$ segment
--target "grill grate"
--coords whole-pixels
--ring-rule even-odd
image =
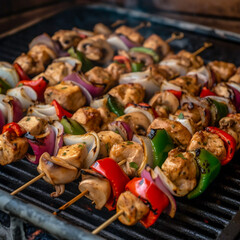
[[[106,229],[99,234],[103,237],[109,239],[214,239],[228,237],[233,240],[239,230],[238,228],[230,228],[229,226],[233,225],[233,218],[239,219],[236,223],[240,224],[239,216],[240,196],[240,165],[238,161],[239,153],[232,162],[223,168],[219,176],[206,192],[199,198],[189,201],[185,199],[177,199],[177,204],[178,210],[175,218],[171,219],[167,216],[163,214],[154,226],[149,229],[145,229],[139,224],[132,227],[127,227],[121,224],[117,221],[112,224]],[[69,29],[75,26],[80,28],[91,29],[98,22],[102,22],[109,25],[118,19],[126,19],[131,26],[137,25],[140,21],[147,20],[152,22],[152,27],[148,29],[141,29],[142,34],[147,36],[154,32],[167,39],[173,31],[179,31],[179,27],[183,28],[184,26],[177,22],[175,27],[167,25],[176,23],[168,23],[160,18],[146,18],[147,14],[144,13],[139,15],[134,12],[130,12],[126,10],[117,11],[117,9],[104,6],[84,7],[72,9],[59,14],[11,36],[0,40],[0,59],[6,61],[12,62],[19,54],[28,50],[28,44],[32,38],[44,32],[52,34],[59,29]],[[214,47],[204,52],[202,55],[206,62],[217,58],[221,60],[233,62],[240,66],[240,60],[239,56],[240,48],[239,44],[221,39],[214,32],[203,30],[196,26],[192,31],[184,31],[186,37],[184,39],[170,43],[175,52],[183,48],[192,52],[200,47],[204,41],[213,41]],[[18,197],[52,212],[79,193],[77,189],[78,184],[76,181],[66,186],[66,191],[60,198],[52,199],[49,194],[52,192],[53,188],[42,179],[18,194]],[[109,212],[105,209],[98,211],[92,206],[90,201],[84,198],[59,215],[73,224],[80,226],[90,231],[114,214]],[[19,187],[37,175],[36,167],[27,161],[23,160],[0,168],[0,189],[10,192]],[[213,37],[207,37],[206,33],[210,34]]]

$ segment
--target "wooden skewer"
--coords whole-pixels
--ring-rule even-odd
[[[122,19],[120,19],[111,24],[112,29],[113,28],[119,25],[126,23],[126,20]]]
[[[151,22],[142,22],[137,26],[133,28],[135,31],[136,31],[144,27],[150,27],[151,26]]]
[[[125,162],[126,164],[126,160],[123,160],[117,163],[119,164],[117,165],[122,166]]]
[[[206,49],[212,46],[214,44],[206,42],[205,41],[204,45],[193,53],[191,54],[194,56],[196,56],[202,52]]]
[[[106,221],[101,225],[93,231],[92,230],[92,234],[97,234],[102,230],[112,223],[114,221],[121,215],[125,212],[122,210],[121,210],[118,212],[109,219]]]
[[[40,179],[44,176],[45,176],[45,173],[44,172],[40,174],[25,184],[14,191],[9,195],[15,195],[26,188],[27,187],[34,183],[35,182]]]
[[[169,38],[164,42],[169,43],[177,39],[182,39],[184,37],[184,33],[182,32],[176,32],[172,33],[170,38]]]

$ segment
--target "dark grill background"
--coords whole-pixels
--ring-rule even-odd
[[[139,224],[132,227],[127,227],[121,224],[117,221],[109,226],[106,230],[102,231],[100,235],[109,239],[215,239],[219,238],[226,239],[233,239],[240,228],[239,214],[240,198],[240,174],[239,153],[232,162],[226,166],[222,168],[220,175],[203,195],[195,200],[189,201],[185,199],[177,199],[177,213],[175,218],[171,219],[166,215],[162,214],[157,222],[153,227],[146,229]],[[69,10],[41,22],[36,25],[4,39],[0,40],[0,60],[12,62],[15,58],[23,52],[27,52],[28,48],[28,43],[36,36],[44,32],[51,34],[60,29],[70,29],[75,26],[85,29],[92,29],[95,23],[102,22],[109,25],[118,19],[127,19],[128,25],[133,26],[138,25],[140,21],[152,21],[152,27],[147,29],[142,29],[141,32],[145,36],[155,33],[166,39],[175,31],[179,31],[178,27],[167,26],[159,23],[155,18],[151,19],[139,16],[133,16],[124,10],[116,12],[114,9],[102,7],[97,9],[81,7]],[[227,41],[212,37],[207,37],[204,31],[200,34],[201,29],[195,27],[194,32],[184,31],[186,37],[182,40],[174,41],[171,45],[174,51],[185,49],[192,52],[201,47],[204,41],[210,41],[214,43],[214,47],[206,51],[201,55],[206,62],[217,59],[232,62],[239,66],[240,64],[240,47],[239,43]],[[76,182],[67,185],[65,193],[59,198],[55,199],[51,199],[49,195],[53,190],[52,186],[42,180],[40,180],[17,195],[22,199],[35,204],[51,212],[63,204],[71,199],[79,193],[77,189],[78,183]],[[105,209],[99,211],[95,209],[91,202],[84,198],[79,201],[68,209],[59,215],[72,223],[80,226],[90,231],[94,229],[115,213],[110,213]],[[4,167],[0,166],[0,188],[6,191],[10,192],[22,185],[37,175],[36,166],[24,160],[18,162]],[[234,216],[239,221],[233,221]]]

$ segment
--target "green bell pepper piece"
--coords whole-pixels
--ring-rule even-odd
[[[115,113],[118,117],[124,115],[124,107],[116,100],[118,99],[114,97],[109,94],[107,100],[107,106],[111,112]]]
[[[131,64],[132,72],[139,72],[143,69],[141,68],[145,65],[142,63],[132,62]]]
[[[206,150],[205,149],[201,149],[197,151],[197,153],[196,160],[199,167],[199,171],[200,175],[199,179],[198,184],[195,189],[188,194],[188,199],[192,199],[197,197],[204,192],[213,180],[217,177],[219,173],[221,168],[221,164],[219,160],[212,154]]]
[[[143,47],[134,47],[129,50],[130,54],[132,52],[138,52],[147,54],[151,56],[156,63],[160,61],[159,55],[152,49]]]
[[[76,50],[72,47],[68,50],[68,54],[69,53],[71,57],[75,58],[82,62],[82,67],[81,69],[83,73],[84,73],[90,70],[94,67],[94,64],[88,59],[86,57],[84,54],[85,53],[79,52],[81,51]]]
[[[72,135],[82,135],[86,133],[85,129],[76,121],[72,119],[65,116],[61,119],[61,124],[62,124],[64,128],[64,132]]]
[[[227,105],[225,103],[219,102],[213,99],[210,99],[211,103],[212,103],[211,106],[211,111],[213,115],[214,113],[212,112],[216,112],[216,118],[215,122],[210,123],[213,125],[217,124],[220,120],[221,118],[225,117],[229,113]],[[213,117],[212,119],[214,119]]]
[[[153,155],[154,159],[153,161],[154,167],[159,166],[160,168],[168,156],[168,152],[174,148],[174,145],[173,141],[166,131],[167,130],[161,129],[151,129],[151,130],[148,136],[151,140],[151,142],[153,150]]]
[[[1,94],[5,94],[7,91],[8,90],[12,87],[4,80],[5,79],[0,78],[0,92]]]

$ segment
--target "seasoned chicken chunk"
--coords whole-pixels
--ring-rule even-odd
[[[113,88],[109,91],[109,94],[117,98],[117,99],[121,104],[125,106],[126,105],[129,103],[133,103],[137,104],[144,101],[143,100],[145,95],[145,91],[143,87],[139,84],[135,83],[131,84],[122,84],[117,86]]]
[[[187,149],[190,151],[202,148],[206,149],[208,151],[217,157],[220,161],[226,157],[226,147],[225,149],[224,143],[218,135],[205,131],[199,131],[194,134],[191,140]]]
[[[213,90],[218,96],[230,99],[232,102],[234,99],[234,93],[232,89],[228,87],[226,83],[224,82],[220,82],[222,83],[218,83],[213,89]]]
[[[79,183],[79,187],[78,187],[81,192],[88,190],[88,192],[85,196],[91,200],[95,202],[95,208],[99,210],[102,209],[107,202],[111,194],[111,186],[108,180],[101,175],[97,173],[93,170],[87,169],[83,169],[85,170],[81,170],[82,181]]]
[[[144,135],[145,136],[147,132],[147,130],[150,124],[150,120],[148,119],[144,113],[138,112],[132,112],[119,117],[119,118],[116,119],[116,121],[122,121],[128,123],[130,127],[133,131],[136,134],[140,135]]]
[[[234,64],[226,62],[220,61],[213,61],[208,64],[208,65],[213,72],[214,72],[217,82],[225,81],[229,81],[227,80],[236,73],[236,66]]]
[[[117,212],[118,212],[121,210],[125,211],[124,212],[118,219],[120,220],[119,221],[126,225],[130,226],[135,224],[150,212],[148,211],[150,210],[148,206],[144,204],[144,202],[134,195],[129,191],[124,191],[119,197],[116,208]]]
[[[19,64],[25,73],[30,76],[33,76],[43,71],[44,71],[44,67],[41,63],[41,65],[36,65],[36,64],[32,58],[32,57],[24,53],[23,53],[18,57],[16,58],[14,62]]]
[[[111,63],[106,69],[111,75],[111,76],[113,80],[114,81],[118,81],[119,78],[121,74],[127,73],[126,72],[125,67],[120,64],[116,63]]]
[[[234,82],[240,84],[240,67],[238,67],[236,72],[233,76],[229,78],[229,82]]]
[[[135,43],[142,44],[143,40],[144,42],[144,37],[133,28],[128,27],[124,25],[123,25],[119,27],[115,30],[116,35],[117,34],[123,35],[125,36],[130,40]]]
[[[100,140],[100,149],[98,157],[99,159],[104,158],[109,156],[110,151],[114,144],[116,144],[120,143],[124,141],[120,134],[118,134],[112,131],[100,131],[98,134],[98,136]]]
[[[51,103],[54,99],[65,109],[69,111],[75,111],[84,105],[85,105],[86,101],[86,97],[84,96],[80,87],[70,82],[64,81],[59,84],[54,86],[51,86],[46,89],[44,93],[45,102],[48,104],[52,104]]]
[[[100,132],[101,118],[99,111],[98,110],[91,107],[82,107],[84,108],[80,108],[73,114],[72,118],[82,125],[86,131],[93,131]]]
[[[8,131],[0,135],[0,165],[6,165],[16,161],[19,160],[23,159],[28,149],[28,142],[26,138],[22,137],[16,137],[16,135],[11,133]]]
[[[144,154],[142,145],[136,142],[130,141],[127,141],[116,144],[114,144],[111,149],[109,154],[110,158],[114,159],[116,162],[120,162],[125,159],[126,163],[121,166],[125,173],[130,177],[138,176],[137,175],[137,171],[144,159]]]
[[[179,149],[173,149],[168,153],[168,157],[165,161],[162,166],[162,170],[165,175],[175,184],[178,189],[178,192],[181,192],[182,197],[183,196],[187,194],[195,188],[197,184],[197,173],[198,171],[196,162],[194,158],[194,154],[189,152],[180,152]]]
[[[38,135],[43,131],[47,122],[46,120],[38,117],[32,116],[25,116],[25,117],[21,119],[18,123],[19,125],[33,136]]]
[[[56,32],[55,32],[53,36],[52,37],[53,40],[59,43],[62,48],[62,49],[66,50],[70,48],[71,47],[77,47],[77,46],[81,39],[80,35],[75,31],[71,30],[60,30]]]
[[[101,118],[102,122],[101,123],[101,130],[103,131],[108,129],[108,124],[114,121],[117,117],[118,116],[114,113],[109,111],[110,110],[106,107],[101,107],[97,109],[99,111]]]

